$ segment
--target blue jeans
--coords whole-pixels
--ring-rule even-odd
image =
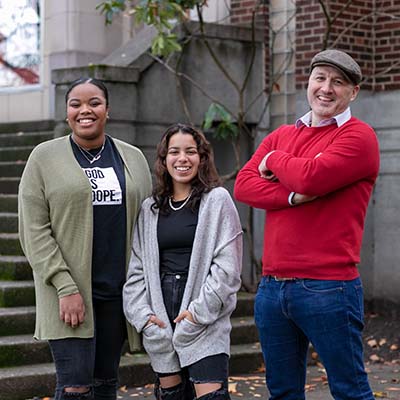
[[[118,386],[118,371],[122,347],[126,337],[126,324],[122,308],[122,300],[102,301],[94,299],[93,304],[95,323],[95,337],[86,339],[80,338],[69,338],[49,341],[56,369],[57,382],[54,400],[115,400]],[[87,387],[89,391],[83,394],[75,392],[69,393],[63,390],[67,387]]]
[[[326,369],[331,393],[335,400],[374,400],[373,395],[369,385],[363,362],[362,334],[363,324],[363,298],[362,285],[359,278],[349,281],[298,279],[291,281],[277,281],[271,277],[263,277],[259,285],[255,301],[255,318],[266,366],[266,380],[271,395],[270,400],[305,400],[306,358],[310,341],[318,353]]]

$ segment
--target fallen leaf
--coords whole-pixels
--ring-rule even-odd
[[[400,388],[394,387],[388,387],[390,388],[385,388],[386,390],[391,391],[400,391]]]
[[[387,342],[388,341],[384,338],[379,341],[379,346],[382,346],[386,344]]]
[[[397,344],[393,344],[390,346],[390,350],[393,351],[395,351],[399,349],[399,346]]]
[[[373,392],[373,395],[377,398],[385,398],[387,397],[387,393],[379,391],[375,392]]]
[[[305,391],[307,392],[315,390],[316,384],[306,384],[305,387]]]
[[[126,393],[127,391],[127,387],[125,386],[123,386],[119,388],[120,391]]]
[[[378,344],[376,340],[374,339],[370,339],[372,340],[368,340],[367,343],[369,346],[373,348],[378,346]]]
[[[233,382],[235,383],[228,383],[228,389],[229,393],[236,393],[237,391],[237,382]]]
[[[379,356],[375,354],[372,354],[369,358],[371,361],[378,362],[381,360]]]
[[[311,357],[313,360],[317,360],[318,358],[318,353],[316,352],[312,352]]]

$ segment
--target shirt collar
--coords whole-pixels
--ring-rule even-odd
[[[339,127],[346,123],[351,117],[351,111],[349,106],[345,111],[329,119],[323,120],[318,124],[318,127],[327,126],[336,123],[338,127]],[[298,119],[297,120],[295,124],[296,128],[300,128],[303,124],[304,125],[308,127],[311,127],[311,119],[312,111],[310,111]]]

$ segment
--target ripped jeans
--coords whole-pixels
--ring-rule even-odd
[[[126,324],[122,308],[122,300],[112,300],[102,301],[93,299],[93,303],[95,326],[95,336],[89,339],[79,338],[69,338],[49,341],[56,369],[57,382],[54,400],[115,400],[118,386],[118,371],[122,347],[127,336],[126,331]],[[65,392],[65,387],[87,387],[89,391],[85,393],[71,392]]]
[[[157,400],[192,400],[196,398],[194,384],[207,383],[222,383],[221,389],[206,394],[200,397],[201,400],[229,400],[228,381],[229,357],[225,354],[218,354],[206,357],[189,366],[184,368],[178,373],[156,373],[157,377],[154,392]],[[177,374],[181,375],[182,381],[180,384],[171,388],[161,388],[159,378]]]
[[[195,363],[184,368],[180,372],[174,373],[156,373],[157,378],[154,391],[155,396],[157,400],[192,400],[196,398],[194,387],[195,384],[206,383],[222,383],[221,389],[206,394],[200,397],[201,400],[230,400],[228,388],[229,358],[227,354],[222,353],[203,358]],[[162,273],[161,276],[161,284],[164,302],[171,325],[175,328],[174,320],[179,312],[187,279],[187,275],[183,274]],[[181,375],[182,382],[171,388],[161,388],[159,378],[175,375]]]

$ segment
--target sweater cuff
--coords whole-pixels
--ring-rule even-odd
[[[52,285],[57,289],[57,294],[59,298],[73,294],[78,293],[80,293],[76,284],[69,273],[69,272],[65,271],[61,271],[56,274],[51,280]]]
[[[297,192],[291,192],[288,197],[288,202],[291,206],[295,206],[294,202],[293,204],[293,199],[296,193]]]

